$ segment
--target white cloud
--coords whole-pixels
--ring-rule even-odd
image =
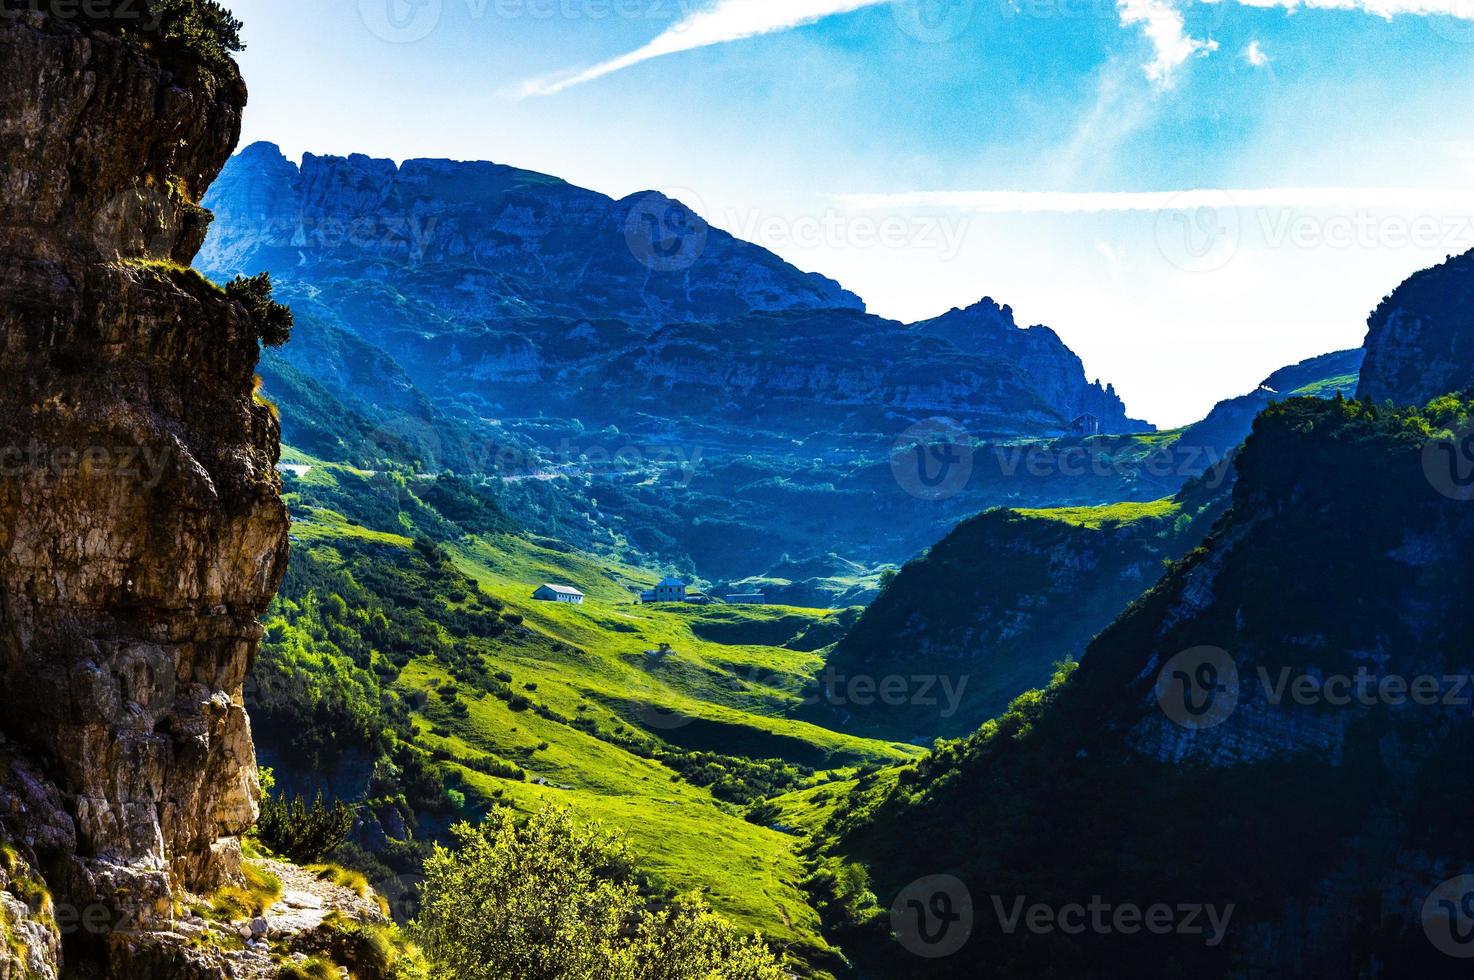
[[[1441,15],[1474,21],[1474,0],[1237,0],[1241,5],[1262,8],[1282,8],[1292,11],[1303,9],[1319,9],[1360,11],[1388,19],[1397,15]],[[1222,2],[1222,0],[1205,0],[1205,2]]]
[[[839,203],[860,210],[891,210],[913,208],[935,208],[991,214],[1079,214],[1186,211],[1208,208],[1334,210],[1348,208],[1366,209],[1413,210],[1433,213],[1452,210],[1474,212],[1474,190],[1399,188],[1275,188],[1220,190],[1206,189],[1154,192],[1065,192],[953,191],[837,195]]]
[[[637,50],[572,74],[530,80],[520,88],[521,97],[551,95],[659,57],[805,26],[830,16],[847,13],[869,7],[897,2],[893,0],[717,0],[712,6],[689,15]]]
[[[1170,0],[1118,0],[1118,13],[1123,26],[1143,25],[1144,32],[1155,48],[1155,59],[1144,66],[1149,80],[1164,85],[1170,84],[1176,70],[1195,55],[1207,56],[1218,49],[1218,41],[1194,39],[1188,35],[1183,14]]]
[[[1256,68],[1263,68],[1267,66],[1270,60],[1258,40],[1254,40],[1248,46],[1245,51],[1244,55],[1249,64]]]

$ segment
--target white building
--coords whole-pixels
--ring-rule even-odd
[[[558,602],[576,605],[582,605],[586,597],[582,592],[570,586],[549,584],[544,584],[534,592],[532,598],[539,601]]]
[[[641,602],[647,603],[688,602],[688,589],[686,583],[671,576],[658,583],[654,589],[646,590],[641,593]]]

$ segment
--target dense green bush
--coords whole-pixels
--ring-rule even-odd
[[[455,829],[459,851],[438,848],[426,865],[422,911],[416,930],[438,980],[781,980],[786,975],[760,938],[744,938],[694,894],[652,911],[640,889],[628,843],[617,834],[575,822],[567,812],[549,808],[520,824],[509,811],[499,810],[479,830],[463,824]]]
[[[320,794],[310,808],[300,795],[290,801],[268,797],[263,800],[257,833],[261,841],[273,851],[299,864],[311,864],[319,861],[345,843],[355,821],[355,811],[340,800],[328,805]]]

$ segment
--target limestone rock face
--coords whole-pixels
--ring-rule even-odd
[[[237,142],[245,88],[173,72],[119,40],[49,17],[0,18],[0,411],[0,836],[25,864],[47,870],[44,882],[59,909],[106,909],[107,929],[81,930],[76,941],[167,924],[176,894],[214,887],[239,873],[238,837],[255,821],[258,784],[242,685],[261,638],[259,618],[278,586],[287,556],[287,518],[276,473],[280,431],[271,409],[253,396],[258,335],[245,309],[187,270],[209,218],[195,203]]]

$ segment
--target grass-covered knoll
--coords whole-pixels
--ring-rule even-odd
[[[1183,510],[1179,501],[1170,498],[1146,503],[1120,503],[1088,507],[1044,509],[1019,509],[1015,511],[1020,517],[1058,521],[1091,530],[1099,530],[1106,525],[1126,527],[1143,522],[1175,519]]]
[[[1408,976],[1443,975],[1441,956],[1426,942],[1419,918],[1424,898],[1446,877],[1474,861],[1467,836],[1452,830],[1471,803],[1468,705],[1270,700],[1257,672],[1410,678],[1468,676],[1474,668],[1474,577],[1466,558],[1474,544],[1474,511],[1430,486],[1423,463],[1427,442],[1468,423],[1474,402],[1444,398],[1423,412],[1394,412],[1358,402],[1294,400],[1266,411],[1240,458],[1232,508],[1209,538],[1095,640],[1072,675],[1018,700],[998,721],[901,769],[894,782],[859,789],[838,811],[825,832],[829,860],[864,864],[882,908],[910,881],[946,870],[969,885],[981,918],[965,955],[927,965],[894,947],[882,931],[861,926],[842,938],[868,974],[895,977],[1061,976],[1204,977],[1291,974],[1312,959],[1321,975],[1358,976],[1390,963]],[[1221,945],[1207,944],[1201,935],[1003,933],[988,901],[994,895],[1059,906],[1100,896],[1112,904],[1232,903],[1234,919]],[[1241,683],[1237,708],[1220,726],[1192,733],[1171,723],[1157,705],[1156,676],[1171,657],[1208,644],[1233,656]],[[1260,936],[1294,929],[1295,944],[1265,946]],[[1356,887],[1328,888],[1353,867]]]
[[[918,750],[835,731],[795,717],[811,694],[810,679],[822,665],[818,641],[839,632],[852,613],[775,606],[638,605],[634,597],[663,575],[517,532],[491,486],[451,477],[429,480],[352,468],[288,450],[283,456],[288,503],[294,516],[292,561],[281,594],[266,617],[267,638],[248,693],[264,756],[275,768],[283,793],[327,793],[361,803],[362,825],[340,857],[381,875],[412,872],[456,819],[477,820],[505,805],[527,814],[552,802],[620,829],[660,888],[676,892],[709,889],[710,904],[745,930],[764,932],[807,971],[830,955],[799,884],[806,875],[794,836],[747,817],[764,800],[914,757]],[[532,601],[532,590],[545,582],[574,585],[588,596],[582,607]]]

